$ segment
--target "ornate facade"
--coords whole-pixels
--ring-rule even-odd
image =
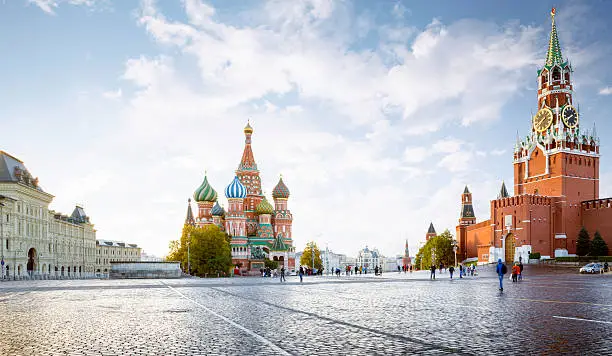
[[[0,259],[2,263],[1,274],[4,279],[16,279],[77,278],[90,277],[94,275],[96,244],[96,230],[81,206],[75,207],[73,213],[69,216],[47,209],[54,196],[42,190],[37,177],[33,178],[22,161],[0,150]]]
[[[234,177],[225,190],[228,206],[227,211],[219,204],[217,194],[205,177],[203,182],[194,193],[194,199],[198,207],[196,218],[191,208],[191,200],[189,200],[186,223],[197,226],[202,226],[208,224],[215,224],[231,236],[231,247],[233,264],[239,266],[242,272],[257,271],[264,266],[265,259],[277,261],[289,271],[295,269],[295,250],[292,237],[292,223],[293,217],[287,205],[290,193],[281,176],[272,193],[274,206],[270,203],[262,192],[260,174],[255,161],[252,149],[252,140],[253,128],[248,124],[244,129],[245,139],[245,145],[242,157]]]
[[[544,258],[575,255],[577,235],[583,225],[593,234],[598,229],[608,244],[612,246],[612,199],[599,199],[599,173],[600,141],[595,128],[585,129],[580,126],[580,113],[573,99],[573,69],[567,60],[562,57],[555,21],[555,10],[551,11],[552,25],[546,60],[543,67],[537,72],[537,99],[538,111],[531,119],[531,133],[523,138],[517,137],[514,152],[514,196],[509,194],[503,182],[497,198],[490,203],[490,219],[477,223],[474,214],[471,191],[466,187],[461,197],[462,205],[457,234],[459,242],[459,255],[463,258],[478,257],[480,262],[492,262],[500,258],[508,262],[528,259],[531,252],[539,252]]]

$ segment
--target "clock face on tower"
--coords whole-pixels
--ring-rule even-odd
[[[551,110],[547,108],[543,108],[537,112],[533,119],[533,129],[539,132],[543,132],[547,130],[551,125],[553,121],[553,114]]]
[[[563,108],[562,113],[562,117],[563,121],[568,128],[574,128],[577,126],[578,122],[578,113],[576,109],[576,108],[571,105],[568,105]]]

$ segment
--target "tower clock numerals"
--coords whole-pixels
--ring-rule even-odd
[[[562,119],[566,126],[566,127],[571,128],[575,128],[578,124],[579,116],[577,111],[576,108],[571,105],[568,105],[563,108],[562,113]]]
[[[551,110],[547,108],[543,108],[537,112],[533,119],[533,129],[539,132],[543,132],[547,130],[552,124],[553,120],[553,114]]]

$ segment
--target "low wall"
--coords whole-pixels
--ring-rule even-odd
[[[109,279],[145,279],[168,278],[179,278],[182,276],[182,272],[180,268],[180,262],[111,262],[111,268],[109,274]]]

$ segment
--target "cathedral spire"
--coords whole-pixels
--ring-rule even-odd
[[[253,133],[253,129],[250,125],[250,119],[244,129],[245,139],[245,145],[242,158],[237,171],[257,171],[257,165],[255,162],[254,157],[251,146],[251,137]]]
[[[189,197],[188,202],[188,206],[186,218],[185,223],[185,225],[195,226],[195,221],[191,206],[191,200]]]
[[[556,27],[555,20],[556,9],[553,7],[551,11],[552,27],[550,35],[548,51],[547,50],[546,66],[550,67],[556,64],[562,64],[563,60]]]

